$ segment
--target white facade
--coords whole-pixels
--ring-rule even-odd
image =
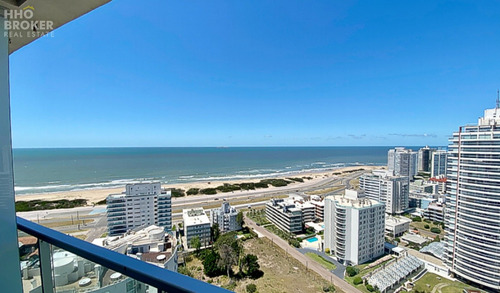
[[[316,206],[311,203],[312,202],[307,201],[306,202],[300,203],[295,203],[295,206],[301,210],[302,214],[302,221],[303,223],[310,222],[314,222],[316,219]]]
[[[382,170],[375,170],[371,173],[362,175],[359,180],[360,187],[368,198],[384,203],[386,208],[386,213],[391,214],[400,214],[406,211],[409,206],[409,181],[408,177],[402,176],[391,176],[389,171]]]
[[[438,150],[432,154],[431,171],[431,177],[437,177],[441,175],[442,175],[446,176],[447,164],[447,152],[443,150]]]
[[[286,201],[282,199],[271,199],[266,205],[266,218],[280,229],[290,233],[298,233],[302,231],[302,213],[301,209],[296,207],[292,201]]]
[[[447,185],[447,203],[445,215],[445,250],[443,261],[454,275],[487,287],[496,291],[500,290],[500,108],[485,110],[485,116],[480,118],[477,125],[460,127],[450,139],[448,156]]]
[[[329,249],[331,254],[344,264],[361,264],[377,257],[384,253],[385,208],[384,204],[368,198],[354,190],[346,190],[345,195],[329,196],[325,198],[325,229],[324,233],[325,245],[324,247]]]
[[[224,201],[221,206],[221,208],[213,209],[210,212],[210,221],[211,225],[217,223],[221,232],[225,232],[234,231],[240,230],[242,228],[237,221],[238,212],[235,208],[230,206],[229,202]]]
[[[201,247],[205,247],[209,245],[211,240],[210,237],[211,225],[210,221],[203,208],[199,208],[191,209],[183,209],[183,214],[184,232],[186,239],[186,244],[188,248],[191,248],[191,241],[194,237],[198,237],[201,243]]]
[[[385,222],[385,231],[386,233],[390,233],[394,236],[392,237],[397,237],[402,236],[405,232],[409,231],[411,220],[403,216],[395,216],[386,215]]]
[[[418,162],[417,164],[418,157],[418,153],[410,149],[406,149],[403,147],[396,147],[398,148],[388,150],[388,170],[397,176],[407,176],[412,180],[417,173],[418,169]]]
[[[126,193],[109,195],[106,200],[107,204],[107,209],[108,231],[109,235],[121,235],[132,229],[139,227],[153,225],[157,225],[169,230],[171,229],[171,191],[162,192],[160,183],[137,183],[135,184],[126,184]]]
[[[426,218],[430,220],[440,222],[444,222],[444,216],[446,207],[444,204],[436,202],[432,202],[434,203],[429,204],[426,210],[424,210],[423,215]]]

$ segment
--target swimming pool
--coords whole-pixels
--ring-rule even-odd
[[[318,238],[317,237],[314,237],[306,239],[309,243],[312,243],[318,241]]]

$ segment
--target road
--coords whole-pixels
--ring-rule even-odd
[[[303,254],[310,253],[314,253],[335,264],[336,268],[333,270],[331,272],[340,278],[343,279],[345,270],[345,266],[334,259],[329,255],[321,251],[318,251],[314,249],[308,248],[297,248],[298,251]]]
[[[172,199],[172,208],[185,208],[212,205],[220,202],[224,199],[229,200],[236,200],[241,199],[240,202],[247,200],[254,200],[262,197],[262,201],[251,203],[234,205],[238,208],[244,208],[250,205],[254,207],[264,206],[271,196],[275,196],[292,193],[301,193],[325,188],[342,183],[348,185],[350,180],[362,174],[364,171],[358,171],[343,177],[316,178],[302,183],[295,183],[288,186],[280,187],[271,187],[267,189],[261,189],[245,191],[237,191],[229,193],[221,193],[213,195],[199,195]],[[17,215],[26,219],[43,224],[51,222],[65,221],[75,217],[77,218],[94,219],[94,222],[89,224],[84,228],[90,228],[86,240],[90,242],[101,235],[106,232],[106,215],[105,211],[106,205],[100,206],[89,206],[66,209],[47,210],[26,212],[18,212]],[[69,232],[78,229],[78,227],[66,226],[54,228],[62,232]],[[172,220],[180,219],[183,213],[173,213]],[[337,194],[344,191],[341,189],[325,195]]]
[[[338,288],[345,292],[357,292],[361,293],[361,291],[351,285],[331,272],[330,271],[301,253],[293,247],[289,245],[286,241],[262,227],[256,225],[252,220],[245,216],[245,221],[246,225],[272,241],[278,246],[286,251],[293,257],[303,264],[303,265],[319,274],[322,278],[334,284]]]
[[[304,192],[321,189],[347,180],[347,182],[354,177],[358,176],[363,172],[357,172],[345,177],[335,177],[315,179],[301,183],[295,183],[291,185],[282,187],[271,187],[268,189],[261,189],[245,191],[237,191],[229,193],[221,193],[213,195],[198,195],[172,199],[172,208],[179,207],[186,205],[201,204],[205,202],[216,202],[223,199],[236,199],[240,198],[247,199],[252,199],[265,196],[280,195],[295,192]],[[51,218],[70,218],[79,212],[81,217],[87,215],[95,209],[103,209],[107,206],[104,205],[100,206],[90,206],[62,209],[22,212],[18,212],[17,215],[31,221],[45,220]]]
[[[107,232],[107,221],[106,217],[103,216],[93,223],[94,227],[90,229],[86,236],[86,241],[91,242],[95,239],[101,237],[103,233]]]

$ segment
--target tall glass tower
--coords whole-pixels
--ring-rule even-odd
[[[494,290],[500,290],[500,110],[499,103],[497,100],[497,108],[485,110],[484,117],[479,118],[477,125],[459,127],[450,140],[448,157],[447,206],[445,218],[445,250],[443,261],[455,276],[487,287]]]

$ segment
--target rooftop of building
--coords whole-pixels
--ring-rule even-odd
[[[126,184],[124,192],[119,193],[109,194],[108,198],[114,199],[118,199],[128,197],[138,197],[156,195],[167,195],[171,194],[171,190],[161,189],[161,182],[139,182],[141,183]],[[155,185],[156,185],[158,189],[150,188]]]
[[[384,179],[392,179],[403,178],[407,178],[409,177],[405,176],[394,175],[394,171],[387,170],[383,169],[375,169],[377,170],[372,170],[372,172],[370,173],[364,173],[363,176],[366,177],[376,177]]]
[[[288,198],[284,199],[272,199],[267,203],[272,206],[283,209],[285,213],[286,212],[300,212],[302,211],[301,206],[303,205],[299,202],[295,202],[292,198]],[[311,207],[313,207],[312,204]]]
[[[412,220],[406,217],[402,216],[394,216],[386,215],[385,222],[386,226],[395,226],[401,224],[407,223],[411,223],[412,221]]]
[[[500,106],[497,99],[497,107],[492,109],[486,109],[484,112],[484,116],[479,118],[478,121],[478,126],[499,125],[500,123]]]
[[[211,214],[215,212],[215,213],[219,213],[232,215],[233,214],[237,214],[238,212],[236,208],[231,206],[228,202],[224,199],[220,207],[212,209],[210,211]]]
[[[345,194],[343,195],[327,196],[329,197],[325,198],[336,202],[337,205],[341,206],[350,207],[358,209],[368,208],[379,205],[383,205],[383,204],[375,200],[365,197],[363,191],[349,190],[345,190]]]
[[[402,236],[401,239],[408,242],[415,243],[419,245],[421,245],[429,240],[425,238],[415,234],[406,234]]]
[[[161,243],[165,242],[165,236],[168,235],[163,228],[155,225],[145,227],[144,226],[133,229],[129,231],[123,235],[119,236],[110,236],[103,238],[98,238],[93,241],[94,244],[105,247],[109,249],[113,250],[124,245],[137,245],[135,246],[144,245],[150,243]],[[172,243],[172,246],[175,246],[175,237],[168,237],[168,241]]]
[[[210,221],[204,209],[200,207],[200,208],[187,209],[183,209],[183,216],[184,224],[187,226],[197,225],[204,224],[210,224]]]

